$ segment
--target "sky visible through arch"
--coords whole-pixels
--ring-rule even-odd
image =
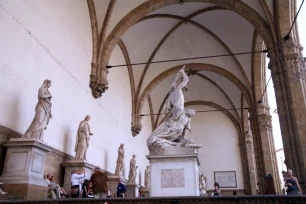
[[[277,108],[275,95],[272,78],[270,82],[267,87],[268,99],[270,107],[270,113],[272,117],[273,134],[274,138],[275,146],[275,150],[279,150],[279,149],[283,148],[283,146],[280,128],[278,114],[274,113],[273,113]],[[297,18],[297,22],[298,26],[300,40],[301,46],[305,47],[304,48],[303,55],[305,59],[306,55],[306,28],[305,24],[306,18],[306,4],[305,1],[301,9]],[[267,83],[269,79],[271,75],[270,71],[267,67],[266,78]],[[302,0],[297,0],[297,12],[302,2]],[[268,59],[267,62],[268,64]]]

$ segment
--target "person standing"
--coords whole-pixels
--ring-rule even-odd
[[[123,185],[122,181],[120,177],[118,180],[117,193],[116,191],[117,197],[127,197],[126,193],[126,189],[124,183]]]
[[[293,170],[289,169],[287,171],[287,177],[285,179],[285,186],[288,187],[287,190],[287,195],[302,195],[302,192],[297,178],[292,176],[292,171]]]
[[[108,190],[108,180],[107,175],[103,172],[101,172],[99,167],[95,167],[94,171],[95,171],[91,176],[89,186],[89,190],[92,186],[93,193],[96,198],[106,198],[106,197]]]
[[[79,168],[78,170],[77,168],[72,170],[71,183],[71,197],[74,198],[78,198],[80,194],[80,186],[83,182],[85,179],[85,170],[86,169],[82,168],[82,174],[78,174],[80,173]]]

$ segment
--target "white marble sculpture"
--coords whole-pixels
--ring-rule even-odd
[[[48,89],[51,85],[51,80],[46,79],[43,83],[43,85],[39,88],[38,93],[38,102],[35,108],[35,116],[26,133],[21,137],[26,138],[37,139],[43,141],[43,134],[45,129],[46,129],[49,122],[50,118],[52,118],[51,109],[52,104],[51,101],[52,96]]]
[[[132,183],[135,184],[136,182],[136,175],[138,166],[136,166],[136,155],[133,155],[131,160],[130,162],[130,166],[128,179],[128,183]]]
[[[200,196],[206,196],[206,184],[204,174],[201,174],[199,178],[199,182]]]
[[[118,155],[116,167],[115,174],[115,176],[122,176],[123,169],[124,155],[125,151],[124,148],[124,144],[123,145],[122,143],[118,149]]]
[[[145,188],[149,189],[150,187],[150,169],[148,165],[145,171]]]
[[[187,134],[187,131],[191,131],[190,128],[191,116],[195,115],[195,111],[191,109],[184,109],[184,99],[183,90],[187,90],[186,85],[189,80],[183,68],[178,72],[176,77],[172,85],[166,105],[166,109],[167,119],[156,128],[151,134],[147,140],[147,144],[151,153],[161,153],[165,150],[167,146],[175,146],[193,148],[199,149],[202,146],[199,144],[194,144],[194,140],[186,138]]]
[[[87,160],[86,158],[87,150],[89,146],[90,135],[93,135],[93,133],[91,133],[90,128],[88,121],[90,120],[90,116],[87,115],[85,119],[86,120],[84,120],[80,122],[76,136],[75,152],[76,152],[75,160]]]

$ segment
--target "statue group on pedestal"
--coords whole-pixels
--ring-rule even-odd
[[[178,73],[172,85],[166,105],[166,120],[157,127],[151,134],[147,140],[147,144],[150,151],[150,153],[161,153],[169,146],[174,146],[192,148],[198,149],[202,146],[199,144],[194,144],[194,140],[186,138],[187,134],[187,130],[191,132],[190,127],[191,118],[195,115],[195,111],[191,109],[184,109],[184,98],[183,91],[187,90],[186,86],[189,80],[183,68]]]

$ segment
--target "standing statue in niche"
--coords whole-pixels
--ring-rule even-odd
[[[90,128],[88,121],[89,121],[91,117],[87,115],[85,119],[86,120],[81,121],[79,125],[76,137],[75,151],[76,153],[75,160],[87,160],[86,158],[87,150],[89,146],[90,135],[93,135],[93,133],[91,133]]]
[[[149,189],[150,187],[150,170],[148,165],[145,171],[145,188]]]
[[[52,96],[48,89],[51,85],[51,80],[46,79],[43,83],[43,85],[39,88],[38,93],[38,102],[35,108],[35,116],[26,133],[21,137],[26,138],[37,139],[43,141],[43,134],[45,129],[46,129],[49,122],[50,118],[52,118],[51,109],[52,104],[51,101]]]
[[[200,196],[206,196],[206,184],[204,174],[201,174],[199,178],[199,182]]]
[[[136,166],[136,155],[133,155],[131,160],[130,162],[130,166],[128,179],[128,183],[131,183],[135,184],[136,182],[136,174],[138,166]]]
[[[124,144],[123,145],[122,143],[118,149],[118,155],[116,167],[115,174],[115,176],[122,176],[123,169],[124,155],[125,151],[124,148]]]
[[[195,111],[191,109],[184,109],[184,98],[183,91],[187,90],[186,86],[189,80],[188,77],[184,71],[184,66],[178,73],[172,85],[166,105],[165,113],[167,116],[166,120],[157,127],[151,134],[147,140],[147,144],[149,149],[151,153],[161,153],[169,146],[176,146],[183,147],[199,149],[202,146],[199,144],[194,144],[194,140],[186,138],[187,134],[187,131],[192,131],[190,129],[191,117],[195,115]]]

